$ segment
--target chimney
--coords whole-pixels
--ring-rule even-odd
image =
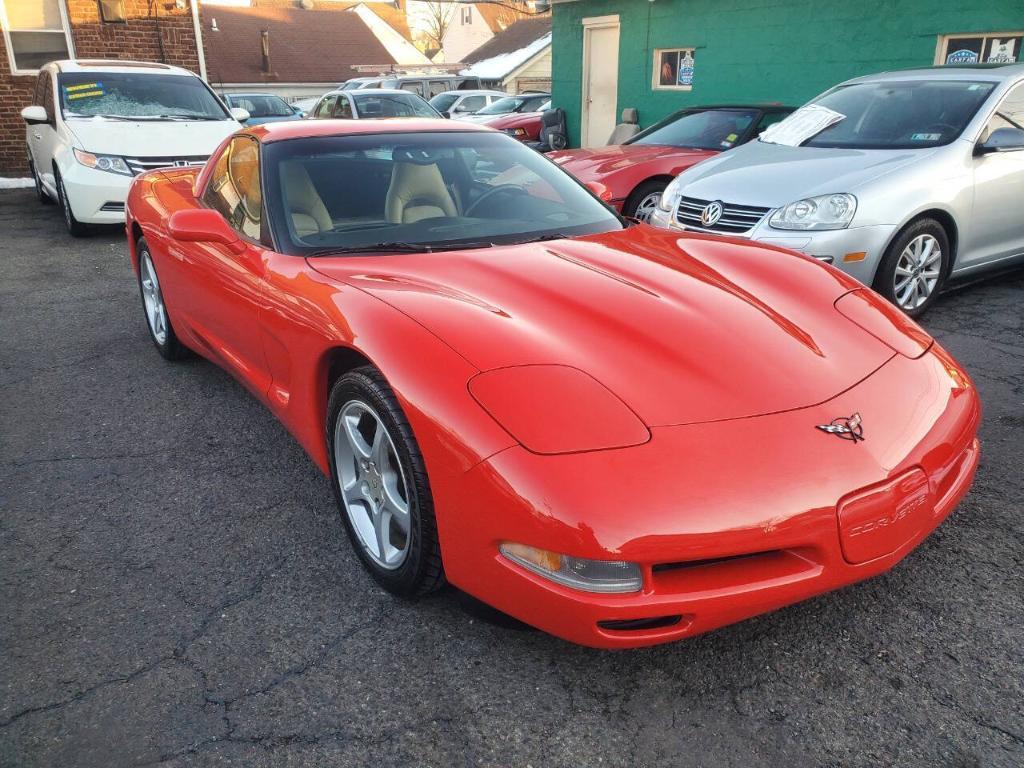
[[[271,74],[270,48],[269,39],[269,30],[261,30],[260,35],[261,61],[262,72],[266,74]]]

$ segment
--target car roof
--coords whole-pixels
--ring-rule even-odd
[[[227,92],[222,95],[227,96],[236,97],[259,96],[263,96],[281,98],[283,98],[275,94],[268,92],[252,92],[248,91],[238,92],[233,91],[231,92]],[[317,96],[312,98],[318,98]]]
[[[402,89],[367,88],[367,89],[350,90],[336,89],[329,93],[344,93],[353,96],[357,95],[361,96],[379,94],[377,95],[390,94],[403,94],[420,97],[419,95]]]
[[[306,120],[260,124],[244,131],[256,137],[262,144],[294,139],[352,135],[430,132],[494,132],[490,127],[462,121],[454,121],[441,118],[402,118],[398,119],[368,120]]]
[[[907,80],[957,80],[999,82],[1015,79],[1024,75],[1024,63],[1015,64],[940,65],[929,67],[889,71],[860,77],[845,81],[847,83],[877,82]]]
[[[60,72],[69,73],[110,72],[137,73],[148,70],[154,74],[162,74],[186,76],[195,76],[195,74],[186,69],[161,63],[125,60],[81,59],[61,60],[52,62]]]
[[[436,96],[449,95],[456,95],[499,95],[503,97],[510,95],[501,91],[486,89],[457,89],[455,90],[447,90],[434,95]]]

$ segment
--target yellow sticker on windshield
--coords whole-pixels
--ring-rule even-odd
[[[729,143],[734,142],[738,138],[738,134],[734,133],[730,133],[726,138],[726,141],[731,142]]]
[[[92,91],[69,94],[67,98],[71,100],[79,99],[89,97],[100,96],[104,95],[104,91],[100,90],[94,90]]]
[[[68,93],[72,93],[85,90],[94,90],[98,88],[102,88],[102,83],[94,82],[95,83],[90,83],[67,86],[64,88]]]

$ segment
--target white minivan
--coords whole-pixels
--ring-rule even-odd
[[[133,176],[158,167],[201,165],[226,136],[234,132],[248,116],[244,109],[229,110],[204,81],[189,71],[164,64],[126,61],[54,61],[40,68],[32,105],[23,109],[31,173],[40,202],[57,201],[61,206],[68,231],[76,237],[86,233],[88,224],[116,224],[124,222],[124,200]]]

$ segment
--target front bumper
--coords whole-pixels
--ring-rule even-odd
[[[133,177],[88,168],[76,162],[60,170],[66,192],[73,214],[78,221],[90,224],[123,224],[125,220],[124,204]]]
[[[894,225],[875,225],[836,230],[799,232],[772,229],[764,220],[747,233],[739,235],[728,235],[797,251],[834,265],[867,286],[872,286],[876,272],[890,241],[898,228]],[[674,215],[657,209],[650,223],[655,226],[683,231],[687,229],[675,221]],[[723,234],[708,231],[707,234]]]
[[[606,648],[650,645],[699,634],[870,577],[893,567],[947,516],[969,488],[980,452],[975,436],[981,409],[971,381],[942,350],[936,347],[916,361],[898,355],[869,378],[829,402],[789,412],[715,423],[653,428],[651,442],[633,448],[559,456],[539,456],[514,446],[470,470],[458,495],[439,519],[446,573],[453,584],[525,622],[572,642]],[[561,587],[505,559],[497,550],[501,541],[513,541],[580,557],[639,562],[645,585],[639,593],[615,595],[594,594]],[[863,416],[865,441],[849,442],[814,427],[857,412]],[[874,513],[863,515],[864,498],[875,499]]]

